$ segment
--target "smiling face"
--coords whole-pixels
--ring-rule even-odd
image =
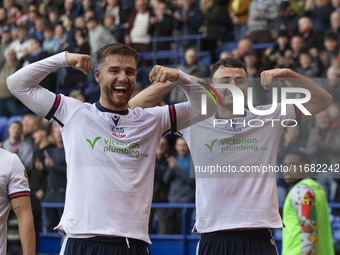
[[[119,111],[128,109],[128,102],[130,99],[135,87],[137,75],[137,70],[136,72],[137,65],[136,61],[133,57],[129,56],[109,55],[111,56],[106,57],[102,63],[98,65],[98,69],[95,70],[95,77],[97,82],[100,83],[101,93],[100,98],[100,102],[103,107],[113,110],[117,110]]]
[[[243,68],[235,68],[220,66],[214,74],[213,79],[213,83],[216,84],[229,84],[234,85],[241,89],[243,93],[245,98],[246,98],[247,94],[247,91],[249,84],[247,80],[247,74]],[[228,108],[232,108],[233,106],[233,96],[230,90],[226,88],[218,88],[220,89],[216,89],[216,91],[219,95],[221,99],[222,103],[222,106]]]

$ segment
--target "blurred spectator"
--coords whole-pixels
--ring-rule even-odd
[[[278,33],[278,34],[274,44],[272,48],[267,48],[265,51],[265,65],[266,69],[269,69],[277,67],[281,67],[285,66],[286,67],[290,67],[283,64],[287,61],[282,60],[285,58],[285,52],[290,49],[289,42],[289,36],[288,31],[284,30],[283,30]]]
[[[44,30],[47,22],[45,18],[43,17],[38,17],[34,22],[34,31],[32,37],[32,38],[36,38],[40,40],[43,40],[44,38]]]
[[[58,127],[53,123],[51,127],[51,132],[55,142],[55,145],[52,146],[45,149],[44,154],[45,154],[44,163],[47,173],[47,187],[44,198],[43,197],[43,202],[56,202],[61,203],[65,202],[66,178],[66,169],[65,152],[62,138],[61,133]],[[62,208],[46,208],[46,226],[48,232],[53,232],[53,228],[57,226],[61,217],[63,210]]]
[[[260,64],[258,53],[254,50],[248,50],[244,55],[244,62],[246,65],[248,73],[248,77],[255,78],[259,78],[262,70],[261,67],[261,62]]]
[[[249,37],[253,43],[265,43],[272,42],[273,38],[272,37],[272,31],[274,27],[274,21],[278,16],[278,6],[276,2],[271,0],[262,0],[260,1],[256,0],[252,0],[249,5],[248,12],[248,22],[247,20],[248,31],[247,32]]]
[[[195,197],[194,178],[190,177],[191,162],[191,158],[188,147],[185,141],[182,137],[178,137],[175,144],[176,156],[170,156],[168,159],[169,167],[164,177],[166,183],[170,183],[168,199],[170,203],[192,203],[195,201]],[[169,233],[173,234],[177,234],[181,233],[181,214],[182,216],[181,210],[177,209],[169,209],[169,219],[172,223],[170,227]]]
[[[260,80],[260,75],[262,71],[261,64],[260,62],[258,53],[254,50],[248,50],[244,55],[243,59],[247,69],[248,77],[248,81],[252,89],[253,95],[252,93],[253,106],[262,105],[266,104],[266,101],[267,91],[262,88]]]
[[[293,10],[294,10],[295,13],[299,14],[305,10],[305,4],[306,0],[289,0],[289,4],[291,5]]]
[[[111,33],[108,32],[104,27],[104,26],[99,23],[96,18],[91,18],[87,21],[86,25],[89,32],[88,36],[89,38],[89,42],[91,50],[91,57],[96,60],[96,53],[98,49],[105,45],[110,44],[116,42],[116,40]]]
[[[189,48],[185,51],[184,62],[184,63],[178,66],[178,69],[186,73],[200,78],[204,78],[208,77],[209,72],[208,68],[204,66],[199,64],[199,60],[197,56],[197,50],[194,48]],[[187,99],[184,92],[183,91],[180,87],[175,87],[170,93],[169,99],[169,103],[172,104],[187,101]]]
[[[340,11],[340,1],[338,0],[330,0],[332,6],[335,10],[336,11]]]
[[[5,57],[5,62],[1,64],[0,65],[0,116],[5,116],[10,117],[15,114],[18,109],[18,105],[17,100],[8,90],[6,81],[7,77],[14,73],[17,69],[18,67],[18,63],[15,52],[14,50],[8,50]]]
[[[305,50],[309,51],[312,57],[316,57],[319,53],[319,49],[323,49],[323,34],[318,32],[313,29],[313,22],[311,18],[307,17],[300,17],[298,21],[298,30],[299,34],[303,37],[305,44]]]
[[[59,52],[60,46],[61,48],[60,41],[54,37],[54,31],[55,29],[53,25],[46,25],[44,31],[43,49],[48,52],[51,55]]]
[[[330,31],[335,33],[337,35],[337,39],[339,43],[340,41],[340,9],[339,11],[335,11],[331,13],[330,20],[331,29]]]
[[[74,27],[76,28],[80,28],[84,30],[85,31],[87,31],[85,17],[83,16],[79,16],[75,18],[74,23]]]
[[[61,14],[64,14],[69,17],[73,19],[73,21],[76,17],[81,15],[82,8],[81,3],[80,1],[74,0],[65,0],[64,3],[63,13]]]
[[[64,51],[67,47],[68,46],[66,41],[67,39],[67,37],[63,30],[63,28],[62,24],[58,24],[55,26],[54,33],[54,38],[58,40],[60,45],[60,51]]]
[[[294,151],[305,151],[306,149],[306,140],[304,139],[304,135],[300,126],[293,126],[295,127],[290,127],[286,128],[282,136],[279,144],[278,151],[277,160],[279,164],[282,164],[284,158],[289,152]]]
[[[19,39],[19,27],[12,27],[11,29],[12,41]]]
[[[14,121],[10,123],[8,130],[8,138],[4,141],[3,146],[4,149],[17,154],[20,159],[28,172],[32,169],[33,163],[33,149],[31,145],[23,140],[22,137],[23,132],[22,131],[22,123],[18,121]]]
[[[202,14],[198,7],[197,8],[195,0],[183,0],[180,6],[175,10],[173,14],[175,23],[175,29],[178,31],[179,35],[192,35],[199,34],[199,28],[201,27],[203,20]],[[193,40],[183,41],[183,46],[186,47],[194,44],[196,42]]]
[[[79,0],[77,1],[81,2],[82,15],[83,15],[85,11],[90,10],[94,10],[95,6],[95,2],[94,4],[95,1],[87,0]]]
[[[63,33],[66,34],[66,43],[65,45],[69,46],[70,44],[74,42],[73,39],[73,34],[74,28],[73,19],[70,17],[66,15],[61,15],[60,18],[61,21],[63,26]]]
[[[150,34],[154,37],[160,37],[171,36],[173,31],[173,25],[174,23],[173,16],[167,13],[169,12],[166,2],[159,2],[156,4],[156,8],[154,11],[156,15],[150,17]],[[158,42],[157,44],[157,50],[170,50],[171,48],[171,44],[170,40],[165,42]],[[164,59],[162,64],[166,64],[164,61]]]
[[[64,0],[41,0],[39,5],[38,10],[40,16],[47,17],[49,12],[50,12],[53,10],[61,10],[63,7]]]
[[[19,26],[19,25],[23,23],[26,24],[28,17],[28,16],[23,10],[21,5],[17,4],[13,4],[9,10],[9,16],[10,16],[13,23],[13,25]]]
[[[6,50],[9,49],[13,49],[16,53],[17,58],[20,62],[20,60],[23,56],[23,52],[25,48],[27,52],[27,50],[30,51],[31,49],[31,39],[28,38],[28,29],[26,25],[20,25],[18,28],[18,39],[16,39],[10,44]]]
[[[90,54],[91,50],[86,34],[84,33],[82,29],[78,28],[77,27],[74,31],[74,39],[75,43],[71,44],[70,46],[66,48],[66,50],[73,53],[86,54]],[[66,75],[64,79],[64,83],[63,87],[66,89],[70,88],[77,85],[78,84],[86,81],[87,80],[87,76],[82,72],[71,67],[66,67]]]
[[[313,27],[314,31],[322,33],[330,29],[330,25],[329,18],[334,9],[334,8],[330,2],[330,0],[307,0],[307,2],[312,2],[310,3],[312,4],[306,3],[305,7],[305,11],[301,14],[304,16],[309,16],[313,21]]]
[[[52,10],[48,13],[48,22],[50,26],[51,24],[54,28],[60,21],[59,18],[58,10],[54,9]]]
[[[129,19],[130,13],[129,7],[128,6],[121,3],[117,0],[106,0],[103,9],[103,16],[110,15],[114,16],[115,18],[115,24],[116,26],[127,27]]]
[[[328,110],[330,117],[332,122],[336,122],[340,124],[340,102],[334,102],[328,107],[327,111]]]
[[[96,13],[92,10],[87,10],[87,12],[86,10],[84,14],[85,22],[86,22],[91,18],[96,18]]]
[[[228,4],[229,0],[228,1],[222,0],[214,0],[217,6],[218,10],[218,16],[219,26],[221,37],[221,39],[220,37],[222,43],[225,42],[234,41],[234,36],[232,20],[231,19],[228,10]]]
[[[290,153],[296,151],[302,151],[302,152],[306,151],[306,142],[302,133],[302,129],[298,126],[294,126],[296,127],[290,127],[286,128],[281,138],[278,149],[277,159],[278,165],[283,164],[284,158]],[[279,200],[281,202],[283,202],[288,192],[289,186],[284,180],[281,172],[280,174],[279,172],[278,177],[277,184]]]
[[[28,143],[31,144],[32,148],[33,148],[35,144],[34,141],[33,136],[33,132],[38,126],[39,120],[37,116],[32,113],[28,113],[24,115],[22,119],[23,136],[23,140]]]
[[[333,96],[333,101],[338,102],[340,102],[340,68],[338,67],[332,66],[327,69],[327,79],[325,79],[323,84],[322,84],[324,88],[327,91]]]
[[[29,172],[29,178],[30,186],[31,190],[36,197],[40,201],[43,199],[47,185],[46,184],[46,169],[45,160],[48,148],[52,146],[48,140],[49,128],[41,123],[37,127],[33,132],[33,138],[36,145],[36,149],[34,150],[33,155],[34,165],[31,172]]]
[[[300,35],[295,35],[291,38],[290,45],[290,46],[292,50],[292,56],[293,60],[292,67],[295,68],[299,67],[300,66],[299,59],[300,54],[304,49],[305,45],[303,37]]]
[[[222,51],[219,56],[219,59],[229,58],[233,56],[231,52],[226,51]]]
[[[148,10],[148,4],[147,0],[136,0],[135,7],[136,11],[130,14],[128,28],[126,32],[125,39],[125,43],[131,46],[139,52],[151,51],[151,43],[150,45],[151,37],[149,33],[150,22],[150,18],[154,15],[151,10]]]
[[[203,38],[202,43],[202,50],[206,51],[210,51],[211,59],[213,63],[217,61],[216,57],[215,52],[217,45],[221,40],[221,35],[218,12],[219,14],[219,9],[218,5],[213,1],[215,0],[200,0],[200,9],[203,15],[203,21],[205,38]]]
[[[308,52],[300,52],[299,57],[299,62],[300,66],[295,68],[296,72],[297,72],[302,75],[306,76],[310,78],[315,78],[319,76],[320,70],[317,60],[311,56]]]
[[[239,41],[237,45],[237,49],[233,50],[232,53],[233,57],[236,58],[243,60],[243,57],[246,52],[252,49],[252,41],[248,38],[244,38]]]
[[[115,24],[115,20],[114,16],[110,15],[105,15],[104,17],[103,24],[106,29],[110,31],[112,35],[116,38],[118,42],[123,43],[124,43],[125,31],[125,29],[120,26],[116,26]]]
[[[332,65],[332,64],[336,59],[339,54],[339,48],[338,39],[336,34],[331,32],[332,33],[327,33],[324,38],[324,50],[321,50],[320,53],[320,60],[322,61],[322,65],[325,70]]]
[[[296,32],[297,28],[298,16],[289,1],[281,1],[279,8],[279,15],[275,20],[275,31],[278,32],[283,30],[289,33],[289,36]]]
[[[249,5],[251,0],[229,0],[228,11],[233,24],[234,38],[235,41],[239,41],[244,38],[247,30],[248,10]]]
[[[0,28],[3,28],[5,26],[10,25],[10,21],[9,23],[7,12],[5,8],[4,7],[0,7]]]
[[[156,157],[155,170],[154,183],[153,198],[152,203],[164,203],[168,202],[169,184],[164,181],[165,174],[168,168],[168,164],[167,160],[169,156],[167,139],[164,137],[162,137],[156,149]],[[168,210],[165,208],[158,208],[156,209],[152,209],[150,216],[150,222],[152,225],[155,214],[158,218],[158,222],[159,234],[169,234],[169,228],[172,223],[168,220]],[[151,233],[157,232],[151,227]]]
[[[327,110],[319,113],[315,116],[316,126],[310,132],[308,136],[307,147],[306,147],[308,155],[313,159],[313,163],[318,164],[324,164],[333,166],[340,163],[340,127],[338,122],[332,122],[329,114]],[[337,186],[336,181],[332,178],[332,173],[322,173],[321,179],[319,174],[316,180],[321,185],[325,192],[327,197],[328,201],[333,202]]]
[[[0,52],[0,63],[3,63],[5,60],[5,49],[10,45],[12,41],[12,37],[11,30],[10,26],[3,26],[1,32]]]
[[[36,38],[32,38],[34,39],[31,39],[31,51],[26,53],[26,49],[24,52],[25,54],[22,59],[23,66],[30,64],[43,59],[50,56],[50,53],[43,49],[42,46],[42,41]],[[49,74],[39,83],[42,87],[54,92],[56,91],[56,73],[53,72]]]
[[[37,8],[34,5],[34,8],[30,8],[28,15],[27,25],[28,29],[28,37],[31,38],[35,37],[34,32],[35,34],[35,23],[39,16]]]

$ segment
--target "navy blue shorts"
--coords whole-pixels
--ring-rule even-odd
[[[63,253],[60,254],[67,255],[150,255],[149,246],[146,242],[140,240],[129,238],[128,239],[121,237],[104,237],[99,236],[91,238],[69,238],[65,239],[66,245]]]
[[[243,230],[221,231],[201,234],[201,238],[198,245],[198,251],[197,255],[278,255],[278,253],[275,242],[273,238],[269,229],[255,229],[253,230]]]

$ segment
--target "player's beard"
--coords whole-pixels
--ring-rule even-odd
[[[102,89],[104,89],[104,94],[106,95],[106,99],[110,105],[114,107],[115,108],[120,108],[127,107],[128,105],[128,103],[132,95],[134,88],[135,87],[129,87],[127,91],[125,93],[124,97],[117,97],[115,94],[115,93],[111,87],[107,86],[106,86]]]

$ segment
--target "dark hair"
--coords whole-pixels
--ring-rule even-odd
[[[113,43],[115,44],[110,44],[103,47],[98,50],[96,56],[98,65],[103,62],[104,59],[108,56],[115,55],[125,57],[133,57],[135,60],[137,65],[139,61],[139,55],[137,51],[129,46],[119,43]]]
[[[51,126],[47,125],[41,123],[33,130],[33,134],[34,133],[41,130],[46,132],[48,134],[50,131],[50,127]]]
[[[334,32],[331,32],[327,33],[324,37],[324,42],[326,40],[330,40],[337,41],[337,34],[334,33]]]
[[[234,58],[225,58],[216,62],[213,67],[211,72],[213,76],[216,71],[217,71],[219,67],[224,66],[222,67],[237,68],[242,68],[248,75],[247,71],[246,66],[243,62],[238,59]]]
[[[39,44],[40,47],[44,46],[43,45],[43,40],[39,39],[35,37],[31,39],[33,40],[31,41],[34,41]]]
[[[289,155],[295,155],[299,157],[301,161],[305,164],[309,164],[310,163],[310,159],[308,155],[304,151],[298,150],[291,150],[293,151],[289,151],[286,155],[286,156]]]
[[[9,128],[12,124],[15,124],[19,125],[22,130],[23,127],[22,122],[18,121],[19,120],[15,120],[13,121],[9,124]]]

